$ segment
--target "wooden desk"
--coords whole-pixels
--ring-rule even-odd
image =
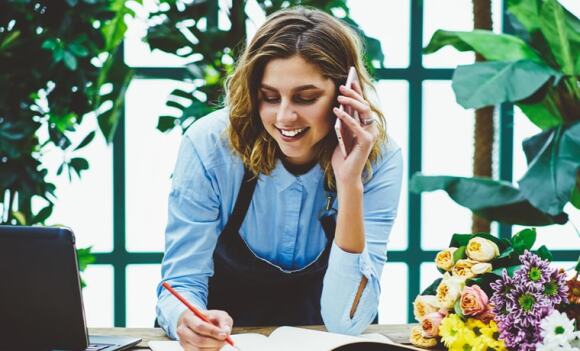
[[[122,335],[142,338],[143,340],[137,347],[130,350],[150,350],[147,346],[148,341],[153,340],[169,340],[165,335],[162,329],[158,328],[89,328],[90,334],[109,335]],[[396,342],[408,344],[409,340],[410,330],[415,325],[403,324],[398,325],[371,325],[364,333],[377,333],[382,334],[388,337],[392,340]],[[249,327],[247,328],[234,328],[232,334],[247,333],[256,333],[269,335],[276,327]],[[321,330],[325,330],[324,326],[311,326],[306,328]]]

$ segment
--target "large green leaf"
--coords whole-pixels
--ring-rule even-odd
[[[577,174],[576,181],[576,186],[573,191],[570,200],[571,204],[580,210],[580,170]]]
[[[569,75],[580,74],[580,72],[575,71],[575,60],[579,54],[580,44],[579,40],[580,33],[576,32],[578,26],[573,23],[576,18],[567,18],[561,5],[555,0],[545,0],[540,11],[540,28],[550,47],[556,60],[565,74]]]
[[[472,178],[448,176],[425,176],[417,173],[412,176],[409,187],[412,192],[418,193],[426,191],[444,190],[458,204],[471,210],[476,214],[489,220],[493,220],[508,224],[517,224],[531,226],[542,226],[557,223],[561,224],[567,222],[568,216],[564,213],[553,215],[546,214],[531,205],[524,197],[519,190],[510,183],[503,181],[497,181],[487,178],[476,177]]]
[[[545,65],[528,60],[518,61],[499,61],[485,62],[462,66],[458,66],[454,73],[452,86],[458,103],[465,108],[477,108],[507,102],[514,102],[527,98],[543,86],[551,78],[558,80],[562,74]]]
[[[487,60],[509,61],[526,60],[530,60],[541,63],[544,62],[533,49],[521,39],[515,36],[507,34],[498,34],[491,31],[483,30],[475,30],[471,32],[453,31],[437,30],[432,37],[428,45],[424,49],[424,53],[428,54],[434,52],[447,45],[451,45],[460,51],[474,51],[482,55]]]
[[[508,0],[507,3],[508,12],[514,15],[527,31],[531,33],[539,29],[540,25],[540,20],[539,16],[540,4],[537,0]]]
[[[565,121],[561,114],[555,99],[556,99],[556,94],[553,87],[551,85],[548,89],[548,93],[539,102],[529,103],[522,101],[516,103],[516,104],[528,118],[530,121],[543,130],[551,129],[560,125]],[[545,84],[551,84],[551,81]]]
[[[554,215],[561,213],[563,208],[570,199],[573,191],[576,186],[576,177],[580,162],[580,121],[570,126],[564,126],[545,131],[524,141],[523,146],[529,161],[529,167],[525,175],[519,182],[521,192],[530,202],[534,206],[544,212]]]

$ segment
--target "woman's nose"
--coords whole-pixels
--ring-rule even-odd
[[[296,113],[290,105],[290,104],[286,103],[282,103],[279,108],[277,112],[277,122],[282,125],[285,125],[293,123],[297,119],[297,115]]]

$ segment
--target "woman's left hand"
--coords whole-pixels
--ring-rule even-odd
[[[363,125],[345,111],[334,107],[333,112],[342,121],[342,127],[344,132],[353,134],[354,140],[352,149],[345,159],[344,155],[337,144],[332,157],[332,165],[338,187],[349,184],[356,185],[361,184],[362,180],[362,174],[366,162],[379,133],[376,120],[372,123]],[[340,91],[338,98],[338,102],[345,106],[349,106],[358,113],[360,121],[370,121],[374,118],[377,118],[371,109],[369,103],[363,98],[361,88],[358,82],[355,81],[352,86],[353,89],[348,89],[342,85],[339,87]]]

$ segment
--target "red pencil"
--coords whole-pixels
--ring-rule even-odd
[[[166,282],[163,282],[162,285],[164,287],[179,300],[190,310],[199,318],[208,323],[213,324],[207,317],[194,306],[191,304],[183,297],[176,291],[172,288],[170,284]],[[234,346],[233,340],[232,340],[229,335],[226,339],[226,341],[232,346]]]

